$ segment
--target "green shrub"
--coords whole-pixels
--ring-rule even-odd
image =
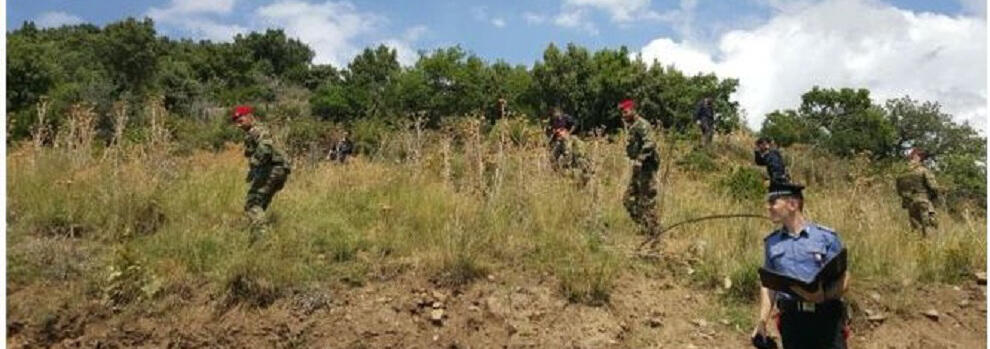
[[[730,197],[740,201],[754,201],[762,199],[765,192],[762,173],[752,167],[740,166],[733,169],[732,173],[720,180],[719,185]]]

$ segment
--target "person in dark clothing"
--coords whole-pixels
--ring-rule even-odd
[[[715,121],[715,116],[712,98],[710,97],[704,97],[698,104],[696,110],[694,119],[701,129],[702,135],[702,142],[703,146],[707,146],[711,143],[714,131]]]
[[[771,147],[771,142],[768,138],[762,137],[756,141],[756,149],[754,149],[754,162],[758,165],[766,167],[767,175],[771,186],[775,184],[782,184],[790,182],[790,178],[786,170],[785,164],[781,155],[775,147]]]

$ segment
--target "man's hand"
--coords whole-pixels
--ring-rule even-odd
[[[759,319],[753,331],[750,336],[752,338],[758,336],[766,336],[768,335],[766,323],[768,322],[764,319]]]

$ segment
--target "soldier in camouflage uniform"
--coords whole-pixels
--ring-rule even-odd
[[[937,228],[937,222],[933,202],[938,199],[938,187],[933,175],[924,165],[923,161],[926,155],[921,149],[913,148],[909,153],[910,168],[907,172],[896,179],[896,188],[902,200],[902,207],[908,210],[912,228],[921,230],[925,237],[931,229]]]
[[[659,154],[652,136],[652,126],[635,111],[635,103],[631,100],[624,100],[618,105],[625,125],[628,131],[628,138],[626,148],[627,155],[633,162],[632,174],[629,185],[625,193],[623,202],[632,219],[641,227],[641,233],[653,236],[659,233],[659,223],[656,214],[656,197],[658,193],[656,175],[660,165]]]
[[[587,156],[585,143],[575,136],[573,136],[565,129],[559,129],[556,133],[556,137],[563,142],[563,153],[557,160],[557,168],[562,169],[571,177],[577,179],[582,186],[588,183],[593,175],[590,161]]]
[[[559,131],[563,130],[570,134],[574,132],[576,128],[576,123],[573,117],[564,113],[560,107],[555,107],[549,124],[546,131],[547,135],[550,139],[549,146],[550,144],[551,163],[554,170],[560,169],[558,166],[564,154],[568,152],[566,143],[563,139],[559,137]]]
[[[250,185],[247,195],[244,209],[250,223],[251,229],[250,242],[254,242],[264,234],[266,221],[265,213],[274,195],[283,188],[291,169],[288,158],[284,152],[276,147],[268,129],[254,118],[251,106],[239,106],[234,109],[233,120],[245,133],[245,156],[249,161],[249,170],[246,180]]]

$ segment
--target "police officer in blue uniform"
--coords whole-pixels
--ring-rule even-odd
[[[794,285],[789,292],[780,292],[761,287],[760,294],[761,306],[753,336],[767,336],[767,325],[771,320],[775,308],[780,312],[777,325],[784,348],[819,349],[846,348],[845,337],[845,307],[842,301],[842,296],[848,286],[849,276],[847,271],[836,279],[818,284],[818,289],[810,292]],[[767,196],[768,217],[781,227],[768,235],[764,240],[764,268],[798,279],[811,280],[832,257],[836,256],[843,248],[843,244],[837,233],[830,229],[807,220],[803,214],[804,199],[802,194],[803,186],[795,184],[784,184],[774,183]]]

